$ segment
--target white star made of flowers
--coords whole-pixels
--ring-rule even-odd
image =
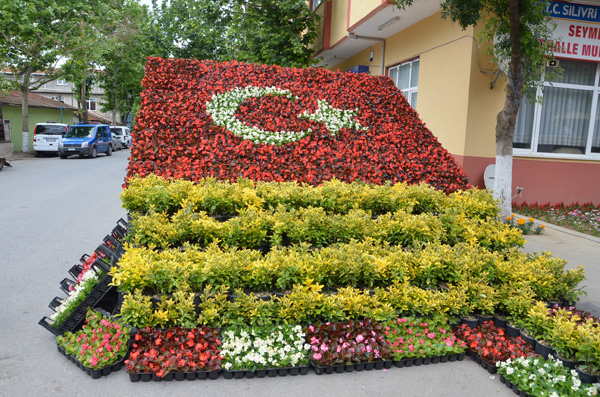
[[[318,108],[314,113],[309,113],[306,111],[300,114],[298,117],[324,123],[327,129],[334,135],[338,134],[341,128],[351,128],[365,131],[369,129],[361,124],[354,118],[358,112],[358,109],[352,110],[346,110],[335,108],[325,100],[317,100]]]
[[[255,143],[260,143],[280,145],[286,143],[298,141],[313,132],[309,129],[305,131],[268,131],[258,127],[246,125],[236,118],[235,114],[240,105],[252,97],[273,96],[283,96],[293,101],[297,99],[289,90],[280,89],[276,87],[263,87],[247,86],[240,88],[235,88],[223,93],[213,95],[210,101],[206,102],[206,111],[212,117],[215,124],[224,128],[243,139],[249,140]],[[317,100],[318,108],[313,114],[306,111],[297,116],[303,118],[324,123],[326,127],[332,135],[337,135],[342,127],[353,128],[359,130],[369,130],[354,119],[359,109],[351,110],[336,109],[325,100]]]

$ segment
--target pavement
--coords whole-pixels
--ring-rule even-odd
[[[226,379],[173,382],[131,382],[123,370],[97,380],[92,379],[57,351],[54,336],[36,323],[43,317],[51,314],[46,304],[59,293],[58,284],[83,253],[91,253],[125,213],[118,197],[125,174],[129,151],[123,149],[110,157],[100,156],[96,159],[74,159],[61,160],[57,157],[34,158],[32,154],[15,154],[11,167],[0,171],[0,297],[3,303],[0,314],[0,396],[42,395],[47,396],[175,396],[186,395],[235,396],[414,396],[509,397],[515,394],[469,358],[459,362],[404,368],[325,375],[292,376],[257,379]],[[566,267],[583,266],[586,270],[585,295],[576,306],[600,317],[600,240],[547,225],[544,235],[527,235],[524,252],[549,252],[568,261]]]

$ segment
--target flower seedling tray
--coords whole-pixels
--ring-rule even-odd
[[[267,369],[245,370],[223,370],[223,375],[225,379],[259,378],[269,377],[284,376],[289,376],[306,375],[309,371],[309,366],[301,366],[299,367],[294,367],[272,368]]]
[[[82,325],[86,315],[88,307],[95,307],[113,287],[108,286],[112,279],[111,275],[106,275],[101,279],[99,283],[81,303],[61,325],[57,327],[54,327],[51,319],[45,316],[37,323],[42,326],[55,335],[62,335],[66,332],[72,332],[77,330]],[[57,297],[51,302],[50,307],[55,303],[60,302],[60,298]]]
[[[87,374],[93,379],[98,379],[103,376],[106,376],[113,372],[120,370],[124,364],[125,357],[113,364],[99,369],[92,369],[87,367],[82,363],[74,357],[67,353],[63,347],[57,345],[58,351],[74,363]]]
[[[213,371],[206,371],[184,372],[171,372],[167,374],[162,378],[157,376],[156,373],[128,373],[131,382],[136,382],[140,381],[144,382],[155,381],[170,381],[195,380],[197,379],[204,380],[208,379],[213,380],[218,378],[221,372],[222,371],[218,370]]]
[[[345,365],[337,365],[321,366],[311,363],[314,371],[317,375],[338,373],[358,371],[365,371],[387,369],[391,368],[393,365],[393,361],[373,361],[371,362],[357,363]]]

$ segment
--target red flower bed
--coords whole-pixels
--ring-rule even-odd
[[[520,337],[512,337],[505,335],[504,329],[494,325],[492,320],[482,324],[473,329],[469,328],[467,324],[463,324],[457,329],[456,334],[457,338],[465,343],[469,349],[470,349],[488,363],[494,365],[500,361],[504,361],[510,358],[535,356],[534,349]]]
[[[127,177],[154,173],[162,176],[196,180],[207,177],[234,181],[239,178],[270,181],[297,181],[315,185],[334,178],[344,181],[359,180],[380,185],[386,181],[416,183],[425,182],[448,193],[468,186],[464,172],[424,125],[389,78],[349,73],[336,73],[321,69],[309,68],[305,69],[226,62],[150,58],[147,63],[140,109],[133,133],[133,144]],[[279,93],[254,96],[235,106],[234,119],[244,125],[267,131],[308,132],[304,137],[294,142],[278,144],[258,143],[243,138],[215,122],[214,115],[207,111],[207,106],[214,98],[248,87],[275,87]],[[300,114],[315,114],[325,108],[322,101],[330,108],[352,114],[352,120],[360,124],[333,127]]]

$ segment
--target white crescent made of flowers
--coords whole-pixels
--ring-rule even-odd
[[[289,90],[285,90],[274,87],[265,87],[247,86],[242,88],[235,88],[223,93],[213,95],[211,100],[206,103],[207,113],[212,117],[214,124],[225,128],[234,134],[252,142],[279,145],[300,140],[311,133],[311,129],[299,132],[289,131],[267,131],[255,126],[250,126],[243,123],[235,117],[235,111],[247,100],[254,97],[271,96],[283,96],[291,100],[297,99]],[[354,119],[359,110],[346,110],[334,108],[325,100],[317,100],[318,108],[313,114],[306,111],[302,112],[298,117],[324,123],[331,134],[337,135],[342,127],[353,128],[359,130],[369,130]]]

